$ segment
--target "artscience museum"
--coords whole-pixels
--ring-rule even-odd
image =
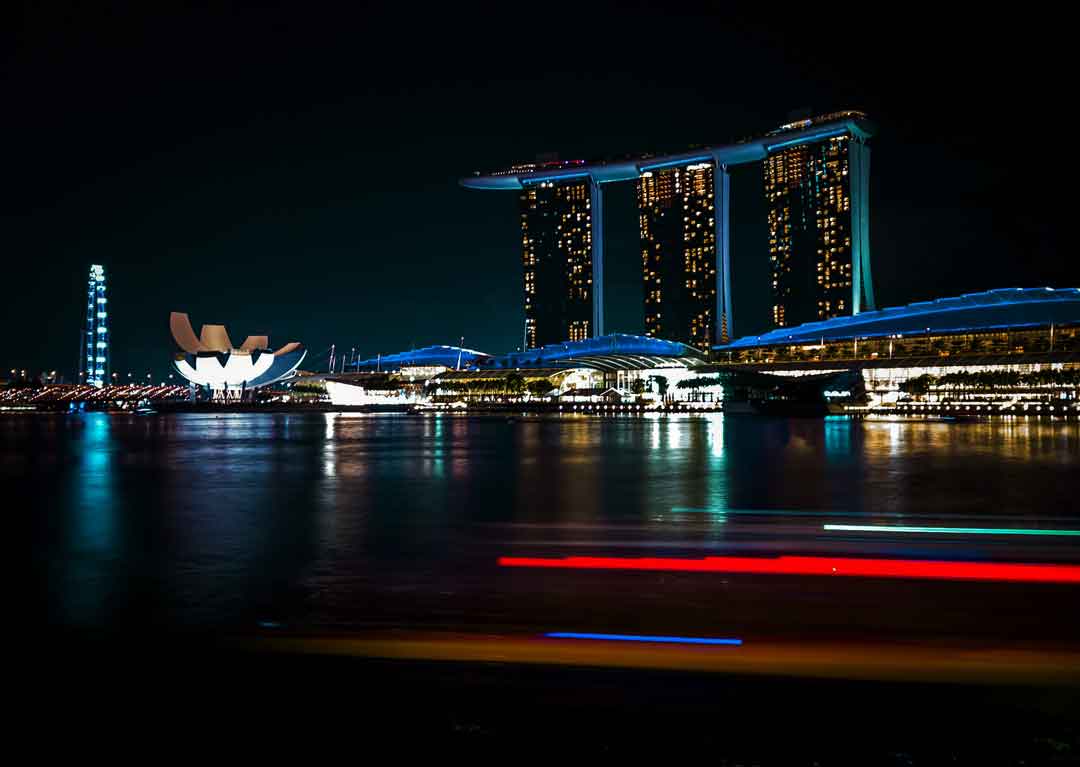
[[[306,350],[299,342],[290,342],[276,350],[271,350],[268,336],[248,336],[239,347],[234,347],[224,325],[203,325],[197,337],[187,314],[173,311],[170,315],[170,328],[174,341],[179,348],[174,357],[174,367],[183,378],[200,387],[205,387],[215,392],[244,391],[269,385],[291,377],[306,355]]]

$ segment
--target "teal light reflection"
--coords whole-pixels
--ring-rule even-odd
[[[116,522],[113,511],[112,460],[110,449],[110,416],[103,413],[90,413],[85,416],[86,425],[81,448],[81,462],[78,480],[79,497],[75,544],[76,550],[104,554],[109,552],[116,546]]]
[[[444,475],[445,454],[446,450],[445,442],[446,438],[445,429],[445,420],[450,416],[445,416],[440,413],[435,414],[434,435],[434,439],[430,444],[431,455],[430,468],[430,474],[441,479]]]
[[[825,435],[825,449],[827,459],[831,461],[847,458],[851,452],[851,439],[852,421],[845,416],[830,416],[825,419],[824,425]]]
[[[77,453],[77,470],[73,476],[74,502],[67,551],[60,565],[63,575],[63,600],[65,619],[77,624],[99,624],[106,619],[109,600],[116,583],[115,567],[120,559],[120,533],[114,484],[114,459],[111,441],[111,416],[96,412],[81,416],[84,424],[80,442],[75,445]]]
[[[324,436],[322,452],[323,464],[323,475],[328,478],[336,476],[337,463],[335,434],[335,425],[338,414],[334,413],[326,413],[324,416]]]
[[[718,513],[711,514],[711,522],[716,525],[723,525],[728,518],[723,511],[729,504],[727,457],[724,438],[725,420],[722,414],[706,415],[706,431],[709,450],[706,480],[707,502],[711,508],[722,510]]]

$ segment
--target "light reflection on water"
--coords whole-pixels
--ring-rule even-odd
[[[35,498],[35,549],[45,578],[50,621],[109,625],[129,615],[166,625],[228,623],[312,610],[331,615],[372,580],[390,581],[425,569],[453,574],[492,529],[508,542],[578,542],[583,528],[595,531],[589,543],[603,543],[631,530],[642,540],[721,546],[735,540],[725,509],[787,509],[841,513],[861,517],[943,514],[1075,519],[1080,524],[1075,488],[1080,442],[1076,423],[1021,420],[962,424],[705,416],[591,419],[366,416],[357,414],[128,416],[91,414],[0,419],[0,475],[15,497]],[[786,517],[755,518],[756,529],[787,537]],[[678,508],[708,510],[694,514],[673,512]]]
[[[105,414],[92,413],[85,416],[83,427],[73,448],[75,466],[71,482],[72,496],[70,523],[68,533],[68,566],[58,572],[64,583],[62,608],[69,620],[80,622],[92,619],[106,610],[110,592],[117,586],[109,581],[116,576],[111,565],[120,558],[120,534],[114,490],[114,446],[110,438],[111,419]]]

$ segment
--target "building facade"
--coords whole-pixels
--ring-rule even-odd
[[[80,382],[101,388],[109,381],[109,352],[108,315],[105,274],[103,265],[92,265],[90,269],[87,290],[86,318],[84,332],[84,352],[81,368]]]
[[[771,272],[772,325],[779,328],[858,313],[874,306],[869,273],[868,232],[865,197],[870,150],[853,134],[827,136],[819,141],[785,146],[769,153],[763,164]],[[775,133],[781,135],[789,127],[785,126]]]
[[[716,337],[717,258],[715,216],[714,170],[712,163],[704,162],[685,166],[646,171],[638,178],[637,189],[643,286],[645,332],[647,336],[681,342],[700,349],[708,349]]]
[[[1067,352],[1071,354],[1080,353],[1080,288],[1054,289],[1048,288],[1002,289],[916,303],[773,330],[757,336],[745,336],[729,344],[713,347],[721,361],[758,364],[817,363],[851,360],[899,360],[905,358],[955,359],[959,357],[1016,356]]]
[[[524,290],[524,348],[535,348],[562,341],[579,341],[591,337],[594,313],[592,201],[592,192],[589,179],[583,178],[558,182],[546,181],[526,185],[520,192]]]

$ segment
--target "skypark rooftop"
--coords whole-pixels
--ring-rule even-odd
[[[763,160],[772,152],[785,147],[810,143],[831,137],[849,134],[864,140],[874,135],[874,127],[861,112],[844,112],[826,116],[826,120],[810,119],[784,126],[777,132],[748,141],[691,150],[680,153],[610,162],[567,161],[554,168],[551,163],[522,165],[498,172],[462,178],[459,183],[466,188],[484,190],[518,190],[529,184],[578,178],[588,178],[600,183],[636,180],[643,172],[701,162],[714,162],[720,165],[739,165]]]

